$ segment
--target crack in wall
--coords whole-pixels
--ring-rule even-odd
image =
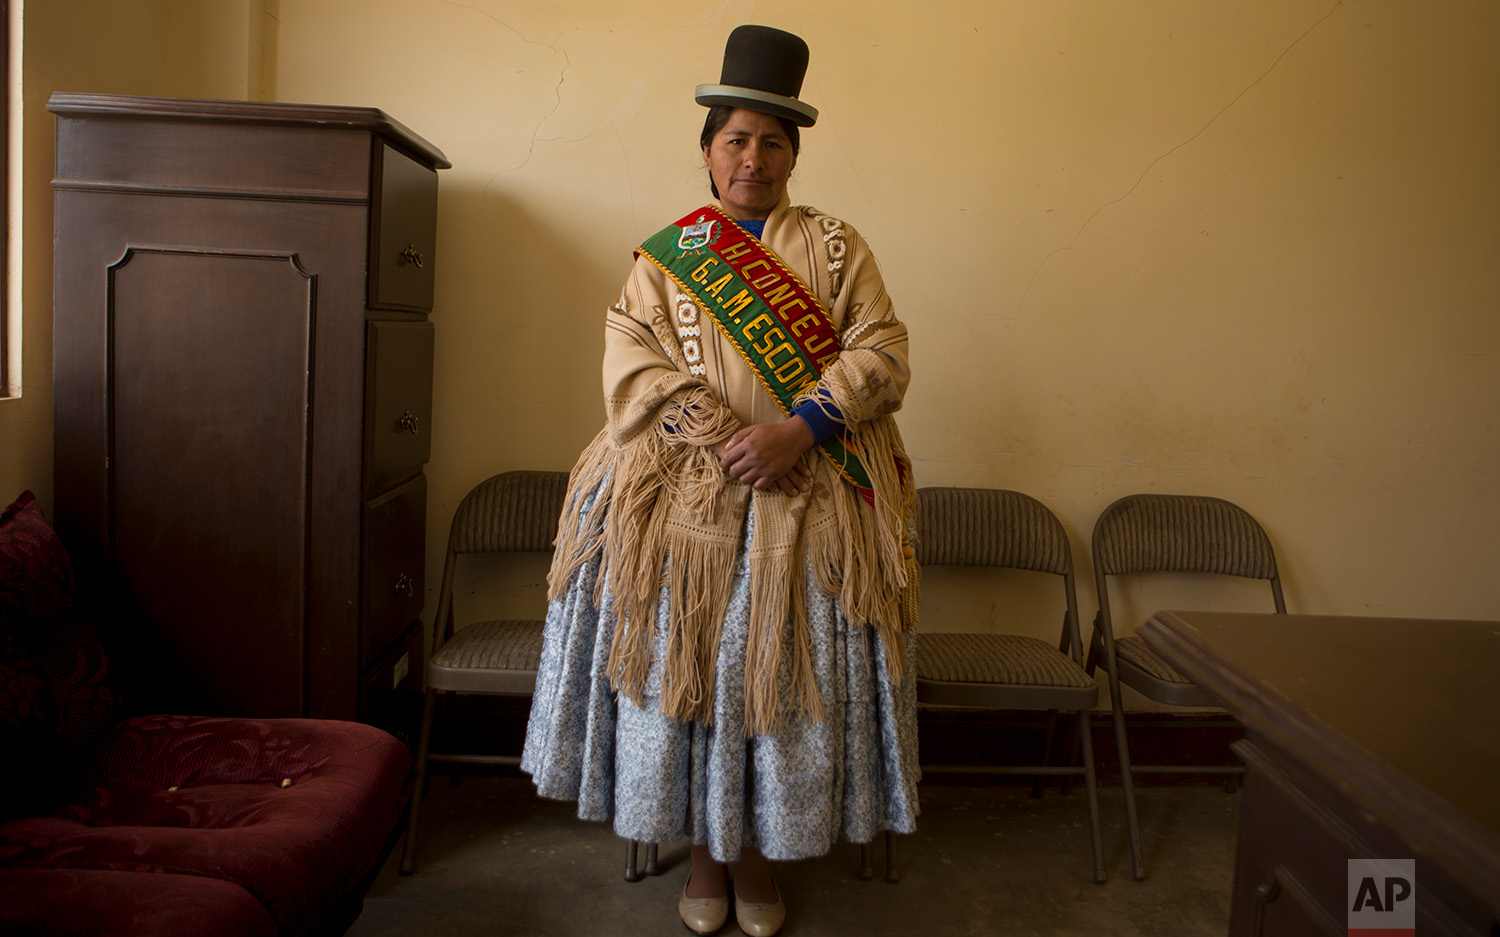
[[[1343,0],[1337,0],[1332,7],[1285,48],[1261,74],[1215,113],[1192,135],[1159,155],[1149,163],[1132,185],[1121,195],[1099,206],[1088,216],[1067,245],[1052,250],[1040,262],[1034,271],[1016,307],[1018,318],[1036,280],[1049,261],[1058,254],[1071,250],[1078,242],[1084,232],[1097,217],[1108,208],[1121,203],[1134,193],[1149,174],[1161,162],[1198,139],[1241,99],[1271,74],[1288,54],[1305,40],[1341,7]]]
[[[613,28],[591,29],[579,26],[570,26],[562,30],[553,40],[554,44],[561,41],[563,37],[571,33],[580,33],[586,35],[613,35],[619,33],[656,14],[664,8],[659,5],[651,8],[627,20],[622,24]]]
[[[499,169],[486,184],[485,193],[500,174],[515,171],[525,166],[533,157],[538,141],[541,128],[561,107],[561,90],[566,81],[566,73],[572,67],[571,59],[567,53],[553,44],[531,39],[519,30],[487,11],[473,4],[457,2],[457,0],[439,0],[444,4],[472,11],[491,20],[516,36],[525,44],[544,48],[563,59],[563,65],[559,70],[556,84],[553,90],[555,99],[553,105],[536,123],[532,130],[530,144],[524,158],[517,164]]]
[[[612,120],[608,129],[612,130],[620,150],[627,181],[627,188],[630,198],[630,209],[632,218],[636,217],[637,207],[632,168],[628,149],[616,123]]]
[[[498,167],[486,181],[477,204],[483,202],[501,175],[515,172],[525,167],[534,156],[538,143],[576,143],[612,130],[620,140],[618,128],[613,120],[595,130],[578,137],[557,136],[551,137],[540,137],[542,127],[561,109],[562,90],[572,65],[570,54],[558,46],[566,36],[576,33],[591,35],[613,35],[624,31],[656,13],[661,7],[654,7],[633,17],[616,27],[604,29],[588,29],[576,26],[568,27],[557,34],[550,43],[531,39],[520,30],[491,13],[473,4],[449,0],[439,0],[444,4],[477,13],[509,31],[526,44],[544,48],[563,59],[553,91],[553,106],[537,120],[531,131],[529,144],[525,155],[515,164]],[[473,220],[473,215],[459,230],[466,231]],[[627,154],[627,177],[629,169]],[[632,180],[632,201],[634,196]]]
[[[542,127],[561,107],[561,90],[566,80],[566,74],[572,63],[567,53],[551,44],[531,39],[519,30],[480,7],[455,0],[439,0],[446,5],[468,10],[489,19],[518,37],[524,44],[541,47],[563,58],[563,63],[553,90],[555,99],[551,108],[536,122],[531,132],[531,141],[525,156],[516,165],[499,167],[485,183],[478,199],[473,202],[475,209],[458,228],[460,234],[466,233],[473,223],[478,212],[478,206],[485,202],[496,180],[503,174],[518,170],[528,164],[534,154]],[[531,226],[531,220],[521,213],[527,224]]]

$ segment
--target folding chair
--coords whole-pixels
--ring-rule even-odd
[[[1223,499],[1201,496],[1139,494],[1123,497],[1107,507],[1095,524],[1092,536],[1092,553],[1099,604],[1087,664],[1090,674],[1101,660],[1107,673],[1126,807],[1133,876],[1138,881],[1145,877],[1132,775],[1139,773],[1231,773],[1230,791],[1243,766],[1131,765],[1120,688],[1122,682],[1156,702],[1191,707],[1214,706],[1215,701],[1154,653],[1138,635],[1115,639],[1107,577],[1158,572],[1208,573],[1269,580],[1276,612],[1285,615],[1286,609],[1274,553],[1266,533],[1246,511]]]
[[[923,632],[918,654],[917,700],[922,704],[1049,712],[1041,764],[1028,766],[924,767],[924,771],[960,770],[1035,775],[1083,775],[1086,784],[1094,882],[1105,882],[1096,781],[1088,717],[1098,698],[1097,682],[1085,671],[1071,549],[1059,518],[1037,500],[1015,491],[988,489],[926,488],[919,490],[917,556],[922,566],[977,566],[1027,570],[1059,576],[1066,608],[1057,646],[1025,634]],[[1075,714],[1082,766],[1051,764],[1053,726],[1058,710]]]
[[[439,692],[526,696],[533,694],[542,646],[543,621],[504,620],[476,622],[455,630],[453,589],[460,558],[472,555],[550,552],[569,480],[567,472],[513,471],[493,476],[474,487],[458,506],[451,527],[435,620],[433,648],[425,669],[426,689],[416,763],[416,775],[400,872],[408,875],[414,870],[418,815],[430,763],[519,765],[519,756],[430,752],[437,697]]]

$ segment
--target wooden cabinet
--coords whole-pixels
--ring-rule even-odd
[[[375,719],[392,707],[384,696],[420,680],[421,646],[410,639],[424,599],[425,464],[430,453],[433,328],[428,322],[436,262],[437,172],[449,164],[437,149],[376,109],[57,94],[48,107],[58,117],[55,195],[55,519],[104,634],[141,706],[199,713]]]

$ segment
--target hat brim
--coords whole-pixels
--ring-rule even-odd
[[[726,105],[733,107],[741,107],[788,119],[800,127],[810,127],[814,125],[818,116],[818,110],[810,105],[797,99],[750,88],[718,84],[702,84],[695,87],[695,101],[704,106]]]

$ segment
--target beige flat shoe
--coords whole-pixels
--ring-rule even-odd
[[[683,893],[679,901],[679,914],[684,924],[691,930],[700,935],[710,935],[721,929],[728,917],[729,901],[728,894],[706,898],[690,898],[687,894],[687,886],[685,882]]]
[[[785,922],[786,909],[778,889],[776,902],[770,903],[755,903],[744,901],[737,896],[735,902],[735,912],[738,925],[746,937],[771,937],[779,931]]]

